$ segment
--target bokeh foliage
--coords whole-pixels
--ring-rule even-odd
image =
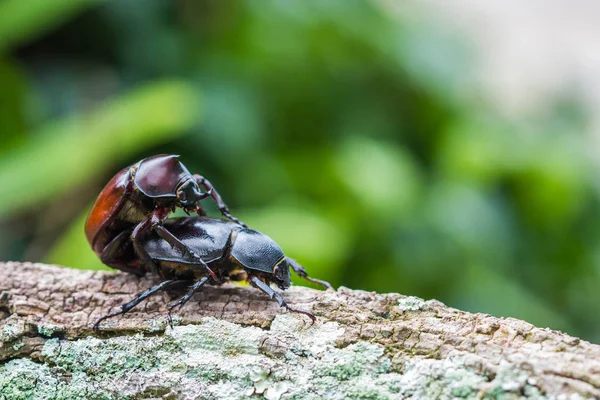
[[[155,153],[179,153],[189,169],[210,177],[237,216],[276,239],[289,255],[301,261],[313,275],[350,287],[434,297],[459,308],[521,318],[600,342],[600,299],[595,292],[600,283],[599,197],[589,139],[582,133],[585,120],[575,103],[557,99],[554,112],[533,121],[509,121],[496,115],[468,84],[472,59],[464,43],[426,22],[391,14],[378,2],[348,0],[280,1],[58,1],[46,10],[33,0],[0,2],[0,238],[0,259],[44,260],[80,268],[101,268],[81,232],[86,213],[99,190],[118,169]]]

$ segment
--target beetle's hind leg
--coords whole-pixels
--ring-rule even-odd
[[[306,280],[324,287],[327,289],[333,289],[332,285],[325,281],[313,278],[310,277],[305,269],[295,260],[289,257],[285,257],[288,264],[294,271],[297,275]]]
[[[256,276],[251,276],[248,282],[253,286],[257,288],[266,294],[272,299],[276,300],[280,306],[285,308],[289,311],[303,314],[311,318],[313,325],[317,318],[311,313],[307,311],[290,307],[285,301],[281,295],[272,289],[269,285],[265,283]]]
[[[174,287],[189,283],[189,281],[185,280],[168,280],[160,283],[148,289],[141,293],[133,300],[125,304],[121,305],[121,310],[104,316],[100,318],[94,323],[93,328],[94,330],[98,330],[101,322],[107,319],[120,315],[125,314],[141,302],[152,295],[160,291],[170,289]]]
[[[157,223],[156,211],[155,211],[138,224],[133,230],[130,236],[134,251],[141,260],[143,265],[153,274],[161,276],[161,273],[156,265],[141,243],[141,241],[153,228],[153,224]]]
[[[130,238],[128,232],[122,232],[108,244],[104,248],[100,255],[100,259],[104,264],[116,269],[126,272],[134,274],[138,276],[143,276],[146,272],[143,267],[137,268],[129,265],[124,261],[132,256],[126,256],[124,248],[129,242]]]
[[[203,277],[195,283],[185,295],[175,303],[169,307],[168,312],[168,321],[171,328],[173,327],[171,314],[173,309],[178,306],[181,308],[190,300],[193,295],[201,289],[201,287],[209,281],[210,277]]]

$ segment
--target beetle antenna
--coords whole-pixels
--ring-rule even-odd
[[[288,264],[294,271],[297,275],[304,279],[308,281],[324,287],[327,289],[335,290],[330,283],[325,281],[313,278],[310,277],[304,267],[303,267],[295,260],[289,257],[285,257]]]

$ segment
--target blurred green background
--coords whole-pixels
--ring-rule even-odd
[[[600,194],[588,138],[582,133],[587,117],[573,97],[557,97],[552,110],[534,120],[516,121],[501,117],[467,84],[474,60],[467,42],[426,21],[390,13],[380,1],[194,1],[0,0],[0,260],[41,261],[88,269],[104,268],[90,250],[83,234],[83,222],[95,197],[116,171],[147,156],[160,153],[178,153],[189,170],[209,177],[236,216],[279,241],[287,254],[298,259],[313,276],[353,288],[437,298],[457,308],[519,318],[600,342],[600,214]]]

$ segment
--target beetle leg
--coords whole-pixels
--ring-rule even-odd
[[[122,263],[123,249],[122,251],[123,246],[127,244],[126,241],[129,240],[129,236],[124,231],[123,233],[114,238],[110,243],[105,246],[100,256],[101,261],[105,264],[113,268],[126,272],[135,274],[142,277],[145,273],[144,269],[132,267],[123,262]]]
[[[200,175],[194,173],[194,177],[197,183],[205,189],[215,201],[222,215],[231,220],[244,227],[247,227],[247,225],[232,215],[228,207],[214,187],[207,179]]]
[[[152,230],[153,220],[154,213],[153,213],[137,225],[134,229],[131,235],[131,239],[135,253],[139,256],[143,264],[147,266],[153,274],[159,274],[159,271],[156,265],[150,256],[144,248],[140,243],[140,240],[145,236]]]
[[[287,257],[286,256],[286,260],[288,264],[294,271],[297,275],[304,279],[324,287],[327,289],[331,289],[334,290],[332,286],[328,282],[310,277],[304,268],[297,261],[291,258]]]
[[[272,289],[269,285],[265,283],[256,276],[249,277],[249,283],[266,294],[272,299],[276,300],[280,306],[285,308],[289,311],[303,314],[311,318],[313,325],[317,318],[311,313],[307,311],[290,307],[285,301],[281,295]]]
[[[175,307],[180,306],[180,310],[186,302],[187,303],[196,292],[200,290],[203,285],[207,283],[210,278],[208,277],[202,277],[199,281],[195,282],[188,292],[180,299],[175,303],[169,307],[168,312],[168,319],[169,325],[173,328],[171,312]]]
[[[205,264],[203,260],[176,237],[167,230],[162,224],[169,214],[169,209],[157,208],[145,219],[136,226],[131,236],[135,252],[141,258],[143,263],[149,266],[152,273],[157,274],[164,278],[154,262],[150,256],[139,241],[152,230],[153,230],[168,243],[175,248],[179,249],[184,255],[189,254],[196,263],[203,265],[207,272],[216,280],[217,278],[213,271]]]
[[[98,330],[101,322],[107,319],[120,315],[125,314],[141,302],[152,295],[162,290],[166,290],[178,285],[189,282],[185,280],[168,280],[160,283],[148,289],[141,293],[133,300],[125,304],[121,305],[121,310],[104,316],[100,318],[94,323],[93,328],[94,330]]]
[[[188,254],[193,260],[195,264],[199,264],[202,265],[213,279],[218,280],[217,276],[203,260],[194,252],[163,226],[161,225],[157,225],[153,227],[159,236],[172,246],[180,250],[184,255]]]

